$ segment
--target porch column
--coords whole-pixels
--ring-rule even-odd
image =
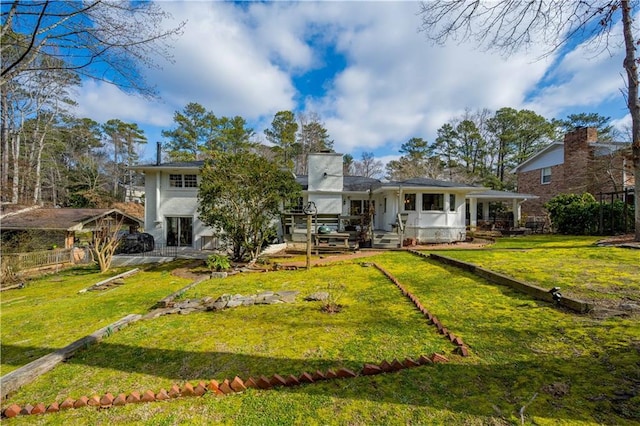
[[[520,219],[521,221],[521,206],[520,202],[516,199],[514,199],[513,202],[512,208],[514,220],[514,225],[513,223],[514,228],[515,228],[519,227]]]
[[[475,231],[477,227],[477,200],[474,196],[469,199],[470,229],[471,231]]]
[[[488,221],[490,220],[489,203],[489,202],[485,200],[482,205],[482,220],[484,221]]]

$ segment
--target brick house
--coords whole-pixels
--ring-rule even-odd
[[[631,154],[631,144],[618,142],[598,142],[597,129],[584,127],[566,134],[563,142],[555,142],[526,160],[515,168],[513,172],[517,174],[518,191],[536,195],[540,197],[523,205],[522,214],[528,216],[542,216],[546,214],[543,205],[556,195],[563,193],[572,193],[581,194],[587,191],[597,197],[601,193],[621,192],[634,186],[633,164]]]

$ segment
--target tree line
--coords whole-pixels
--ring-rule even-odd
[[[483,185],[498,190],[515,190],[516,178],[510,171],[529,157],[555,141],[561,141],[564,134],[577,128],[590,126],[597,128],[600,142],[625,137],[609,124],[610,118],[596,113],[586,113],[572,114],[563,119],[547,119],[533,111],[505,107],[493,112],[487,109],[481,109],[476,111],[466,110],[461,116],[453,118],[439,128],[435,140],[430,142],[420,137],[412,137],[400,147],[400,159],[389,162],[386,166],[386,177],[391,180],[402,180],[414,177],[423,177]]]
[[[125,199],[142,180],[130,167],[139,163],[142,145],[147,144],[147,137],[137,124],[114,119],[101,123],[88,118],[77,118],[69,110],[74,105],[73,90],[80,82],[72,73],[62,71],[35,71],[3,86],[2,107],[3,148],[2,155],[2,200],[17,204],[50,204],[71,207],[102,207]],[[421,137],[413,137],[401,145],[398,158],[385,165],[370,152],[363,152],[358,160],[348,153],[344,157],[344,174],[396,180],[422,177],[480,184],[503,190],[515,190],[515,177],[508,171],[568,131],[581,126],[598,127],[600,141],[621,137],[609,124],[609,118],[595,113],[573,114],[564,119],[548,120],[532,111],[506,107],[493,112],[486,109],[465,111],[461,116],[453,118],[439,128],[435,140],[430,142]],[[243,117],[219,116],[197,103],[190,103],[174,113],[172,127],[162,131],[164,161],[194,161],[214,157],[218,153],[256,153],[299,175],[307,174],[307,155],[312,152],[334,152],[334,142],[318,114],[280,111],[275,114],[269,127],[259,136]]]
[[[132,188],[136,176],[126,167],[137,163],[139,144],[146,143],[146,136],[136,124],[113,119],[101,124],[87,118],[76,118],[71,112],[75,104],[74,93],[80,87],[81,79],[90,79],[115,85],[126,92],[152,96],[156,93],[145,81],[142,69],[157,66],[157,58],[171,59],[170,49],[172,40],[181,33],[185,23],[165,24],[172,19],[157,3],[143,2],[89,0],[29,1],[14,0],[1,2],[0,49],[0,198],[2,202],[25,204],[50,203],[56,205],[78,207],[99,207],[124,196],[125,188]]]

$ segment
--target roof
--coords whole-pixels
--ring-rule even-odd
[[[612,152],[625,149],[630,146],[630,142],[616,142],[612,141],[610,142],[592,142],[588,144],[595,148],[597,148],[601,151],[600,155],[608,155]],[[530,163],[543,156],[548,152],[558,147],[562,147],[564,150],[564,142],[554,142],[541,150],[533,154],[524,161],[512,169],[511,173],[517,173],[521,169]]]
[[[467,184],[454,182],[423,178],[414,178],[401,181],[393,181],[383,182],[377,179],[360,176],[343,176],[343,192],[357,192],[371,190],[375,190],[381,188],[397,188],[401,187],[406,188],[452,188],[460,190],[469,190],[480,191],[488,189],[484,187],[479,187]],[[303,190],[308,190],[308,175],[301,175],[296,177],[296,181],[301,185]]]
[[[494,200],[499,199],[536,199],[540,197],[532,194],[525,194],[506,191],[490,190],[472,194],[471,198],[490,199]]]
[[[451,188],[462,189],[483,190],[487,188],[462,183],[447,181],[425,178],[412,178],[401,181],[393,181],[385,182],[382,186],[389,187],[398,187],[402,186],[404,188],[408,187],[425,188]]]
[[[142,220],[126,214],[116,209],[83,209],[61,208],[39,208],[37,209],[26,209],[22,211],[3,216],[0,220],[0,228],[3,230],[25,230],[30,229],[68,231],[78,231],[90,226],[99,220],[106,217],[113,216],[118,219],[122,218],[124,225],[132,225],[143,226]]]
[[[149,170],[160,170],[183,169],[196,170],[201,168],[204,164],[204,160],[197,160],[199,161],[177,162],[169,162],[157,164],[138,165],[130,167],[133,170],[138,170],[142,171]]]
[[[559,146],[564,146],[564,142],[554,142],[529,157],[524,161],[516,166],[516,167],[512,169],[511,173],[516,173],[519,169],[525,166],[536,159]]]

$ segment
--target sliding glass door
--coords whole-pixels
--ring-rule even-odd
[[[180,247],[185,246],[191,247],[193,242],[193,217],[166,217],[167,225],[167,246],[176,246]]]

